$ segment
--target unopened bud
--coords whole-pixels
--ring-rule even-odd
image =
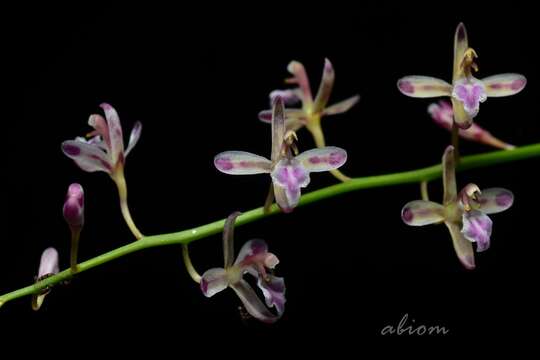
[[[71,228],[81,228],[84,223],[84,191],[81,185],[77,183],[74,183],[69,186],[63,208],[63,214],[66,221]]]

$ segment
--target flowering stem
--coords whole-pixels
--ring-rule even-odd
[[[193,280],[197,283],[200,283],[201,279],[201,278],[200,274],[196,271],[192,263],[189,253],[189,249],[187,244],[182,244],[182,255],[186,269],[189,274]]]
[[[311,133],[316,144],[317,148],[322,148],[326,146],[323,132],[320,123],[320,118],[314,121],[305,126]],[[351,178],[347,176],[337,169],[333,169],[335,170],[330,170],[330,172],[334,177],[343,182],[351,180]]]
[[[428,181],[427,180],[423,180],[420,184],[421,190],[421,194],[422,200],[427,201],[429,201],[428,185]]]
[[[416,184],[423,181],[430,181],[440,177],[442,172],[441,164],[415,170],[353,179],[349,181],[324,188],[303,195],[300,200],[299,206],[305,205],[342,194],[363,189],[408,184]],[[166,245],[180,244],[186,245],[194,241],[214,235],[222,232],[225,222],[225,218],[205,225],[178,232],[143,237],[138,241],[133,242],[78,264],[79,273],[85,271],[125,255],[148,248]],[[519,147],[511,151],[505,150],[496,151],[475,155],[463,156],[457,168],[458,171],[491,166],[498,164],[507,163],[529,158],[540,157],[540,143]],[[0,296],[0,307],[6,302],[21,297],[37,293],[49,286],[57,284],[70,278],[72,274],[70,268],[34,284]],[[236,226],[242,225],[256,221],[279,212],[278,208],[275,204],[270,207],[268,214],[264,212],[263,207],[256,208],[245,212],[236,219]]]
[[[143,238],[143,234],[139,231],[135,224],[133,220],[128,206],[127,197],[127,186],[125,178],[122,170],[119,175],[113,176],[113,179],[116,184],[118,189],[121,208],[121,211],[125,221],[131,231],[138,241]]]
[[[460,137],[459,139],[459,128],[454,120],[452,127],[451,136],[451,141],[453,148],[454,146],[454,150],[455,164],[459,164],[460,159],[459,144]]]
[[[71,243],[70,264],[70,266],[72,273],[76,273],[78,270],[77,262],[78,252],[78,247],[81,230],[80,228],[72,230]]]

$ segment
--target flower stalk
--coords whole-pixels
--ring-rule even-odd
[[[409,171],[351,179],[350,181],[334,185],[304,194],[301,198],[298,206],[302,206],[349,192],[371,188],[410,184],[416,184],[423,181],[430,181],[441,177],[442,171],[441,163],[428,167]],[[78,264],[78,271],[83,272],[128,254],[148,248],[176,244],[185,244],[223,232],[225,220],[223,219],[208,224],[178,232],[143,237],[138,241],[133,242]],[[540,143],[517,147],[512,151],[499,150],[475,155],[463,156],[455,171],[463,171],[471,169],[493,166],[498,164],[509,163],[521,160],[540,157]],[[72,274],[71,270],[67,269],[33,284],[5,294],[0,296],[0,304],[3,305],[9,301],[41,292],[49,287],[71,278]],[[247,224],[280,212],[278,206],[274,204],[270,208],[269,212],[265,213],[262,206],[242,213],[236,220],[236,226]]]

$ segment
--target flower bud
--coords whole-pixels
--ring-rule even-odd
[[[59,271],[59,258],[57,250],[49,246],[42,254],[38,274],[36,281],[41,281],[49,276],[57,274]],[[45,297],[49,292],[51,288],[46,288],[37,294],[34,294],[32,298],[32,307],[35,311],[39,310],[43,302]]]
[[[71,228],[81,228],[84,223],[84,191],[81,185],[77,183],[74,183],[69,186],[63,208],[63,214],[66,221]]]

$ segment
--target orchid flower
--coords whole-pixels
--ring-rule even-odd
[[[495,75],[479,80],[472,75],[472,70],[478,71],[478,66],[473,62],[477,55],[475,51],[468,46],[468,38],[464,24],[460,23],[456,29],[454,41],[454,58],[452,84],[436,78],[425,76],[409,76],[399,79],[397,84],[398,88],[403,94],[411,97],[426,98],[447,96],[451,97],[455,124],[462,129],[468,129],[473,124],[473,119],[478,113],[480,103],[485,101],[489,97],[500,97],[513,95],[523,90],[526,84],[526,79],[523,75],[510,73]]]
[[[99,106],[105,111],[105,120],[101,115],[95,114],[90,116],[88,124],[95,129],[87,135],[90,139],[86,139],[82,137],[78,137],[74,140],[69,140],[62,143],[62,149],[65,155],[74,160],[77,165],[83,170],[89,172],[103,171],[109,175],[117,185],[119,194],[122,213],[126,222],[130,229],[137,239],[143,238],[143,236],[133,222],[127,203],[127,188],[124,173],[124,166],[126,157],[136,145],[141,135],[142,125],[139,121],[136,123],[131,132],[127,149],[124,149],[123,136],[123,132],[117,112],[111,105],[104,103]]]
[[[294,77],[285,80],[290,84],[296,84],[298,88],[283,90],[276,90],[270,93],[271,104],[276,96],[280,96],[286,105],[293,105],[301,101],[302,108],[285,109],[286,125],[287,130],[296,131],[305,126],[311,133],[318,148],[322,148],[326,145],[320,122],[322,117],[344,113],[354,106],[361,98],[357,95],[327,107],[334,83],[335,73],[331,62],[326,58],[322,77],[319,89],[314,100],[312,95],[308,77],[305,69],[302,63],[295,61],[290,62],[287,69]],[[264,122],[269,123],[272,121],[272,109],[259,112],[259,119]],[[332,174],[342,181],[350,179],[337,170],[333,170]]]
[[[42,254],[38,274],[36,278],[36,282],[40,281],[59,272],[59,266],[58,253],[56,249],[49,247]],[[44,300],[46,295],[50,292],[50,287],[37,294],[33,295],[32,300],[32,308],[36,311],[40,309]]]
[[[234,251],[234,238],[233,234],[235,220],[239,213],[237,212],[230,215],[226,221],[223,234],[224,268],[213,268],[206,271],[200,279],[200,287],[205,297],[211,297],[217,293],[229,287],[233,289],[240,299],[248,313],[262,322],[273,323],[281,317],[284,311],[285,301],[285,288],[284,279],[268,273],[267,269],[273,270],[279,262],[278,258],[268,251],[267,244],[262,240],[251,240],[244,244],[235,261],[233,257]],[[266,307],[262,302],[248,282],[242,278],[248,273],[257,279],[257,285],[264,295]],[[274,307],[277,315],[270,312],[269,307]]]
[[[284,212],[291,212],[300,200],[300,189],[307,186],[310,181],[309,172],[320,172],[336,169],[343,165],[348,157],[346,151],[337,147],[325,147],[306,151],[296,156],[292,155],[291,147],[285,139],[285,122],[283,100],[277,95],[274,100],[272,118],[272,145],[271,160],[261,156],[242,151],[226,151],[215,156],[214,165],[218,170],[227,174],[238,175],[245,175],[266,173],[270,174],[273,184],[274,195],[277,203]]]
[[[474,184],[468,184],[458,195],[456,186],[454,148],[450,145],[446,150],[442,158],[443,174],[444,196],[443,204],[422,200],[418,200],[407,203],[403,208],[401,214],[402,220],[407,224],[413,226],[421,226],[430,224],[445,223],[449,230],[452,238],[454,248],[459,259],[467,269],[475,269],[475,264],[472,242],[477,244],[476,252],[481,252],[489,249],[492,230],[492,221],[487,215],[501,212],[512,206],[514,197],[511,191],[500,188],[490,188],[482,191]]]
[[[505,149],[509,150],[515,148],[515,146],[504,142],[495,137],[489,132],[475,123],[474,123],[467,129],[458,129],[459,136],[465,139],[482,143],[501,149]],[[445,129],[451,131],[453,122],[453,110],[451,104],[446,101],[439,101],[439,103],[433,103],[429,105],[428,112],[436,124]]]
[[[69,186],[63,208],[63,215],[70,228],[71,234],[71,252],[70,267],[73,272],[77,272],[77,263],[78,247],[80,236],[84,222],[84,190],[80,184],[74,183]]]

